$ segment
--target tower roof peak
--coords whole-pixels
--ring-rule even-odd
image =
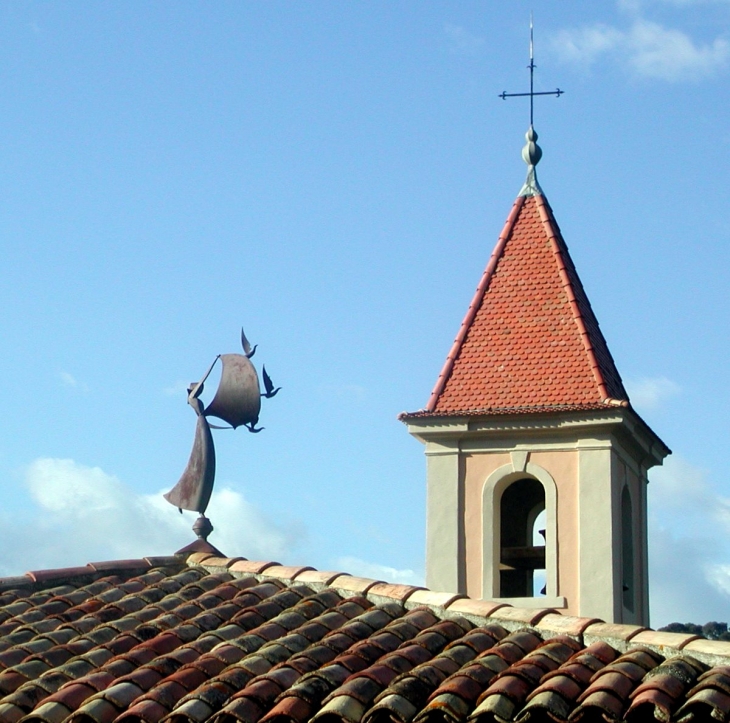
[[[532,13],[530,19],[530,61],[527,67],[530,74],[530,92],[512,93],[503,92],[498,96],[504,100],[510,97],[530,97],[530,124],[526,136],[527,143],[522,152],[522,158],[528,165],[528,172],[527,179],[520,192],[519,196],[529,196],[542,195],[542,191],[537,181],[535,167],[542,156],[542,150],[536,143],[538,136],[534,128],[534,97],[547,95],[559,97],[565,92],[559,88],[554,91],[534,91],[534,71],[536,67],[534,60],[533,25]]]
[[[527,177],[525,183],[520,191],[519,196],[529,196],[544,195],[537,179],[535,167],[542,157],[542,150],[537,142],[538,135],[531,124],[525,136],[527,142],[522,151],[522,158],[528,166]]]

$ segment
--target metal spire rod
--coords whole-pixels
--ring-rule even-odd
[[[530,21],[530,44],[529,48],[530,54],[530,63],[527,67],[530,72],[530,91],[523,93],[508,93],[504,91],[498,96],[504,100],[509,97],[530,97],[530,126],[533,127],[534,115],[534,97],[537,96],[549,95],[558,97],[564,93],[560,88],[554,91],[534,92],[534,70],[536,66],[534,62],[533,29],[533,20],[531,12]]]

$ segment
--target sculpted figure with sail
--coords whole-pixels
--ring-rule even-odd
[[[186,510],[199,512],[200,516],[193,527],[200,540],[205,541],[213,528],[205,513],[213,488],[215,476],[215,451],[211,429],[234,429],[244,425],[250,432],[259,433],[264,427],[257,427],[262,397],[271,398],[278,393],[264,367],[262,373],[265,391],[261,394],[258,374],[251,361],[257,346],[251,347],[242,328],[241,335],[243,354],[226,354],[218,355],[200,381],[192,383],[188,388],[188,403],[196,411],[197,419],[194,442],[189,461],[179,481],[164,497],[181,511]],[[206,381],[219,359],[222,366],[218,388],[211,402],[206,408],[200,398]],[[215,417],[227,423],[226,427],[209,424],[208,417]]]

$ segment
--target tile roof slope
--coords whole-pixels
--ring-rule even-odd
[[[158,723],[539,723],[675,721],[683,723],[730,720],[730,644],[562,615],[555,611],[527,609],[329,572],[199,554],[104,563],[0,579],[0,723]]]
[[[415,415],[452,415],[458,413],[489,413],[503,410],[544,411],[556,409],[591,409],[628,401],[627,394],[547,200],[543,195],[518,197],[501,234],[425,410]]]

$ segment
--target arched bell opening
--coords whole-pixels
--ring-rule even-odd
[[[532,527],[532,542],[533,546],[546,546],[547,516],[547,510],[543,509],[536,517]],[[533,573],[533,596],[536,597],[546,595],[547,587],[547,561],[545,567],[535,569]]]
[[[535,597],[535,572],[543,571],[543,578],[546,567],[545,524],[538,530],[537,521],[545,510],[545,491],[542,483],[535,478],[520,478],[508,485],[502,493],[500,503],[499,596],[507,598],[528,597]],[[536,530],[538,537],[535,541]]]

